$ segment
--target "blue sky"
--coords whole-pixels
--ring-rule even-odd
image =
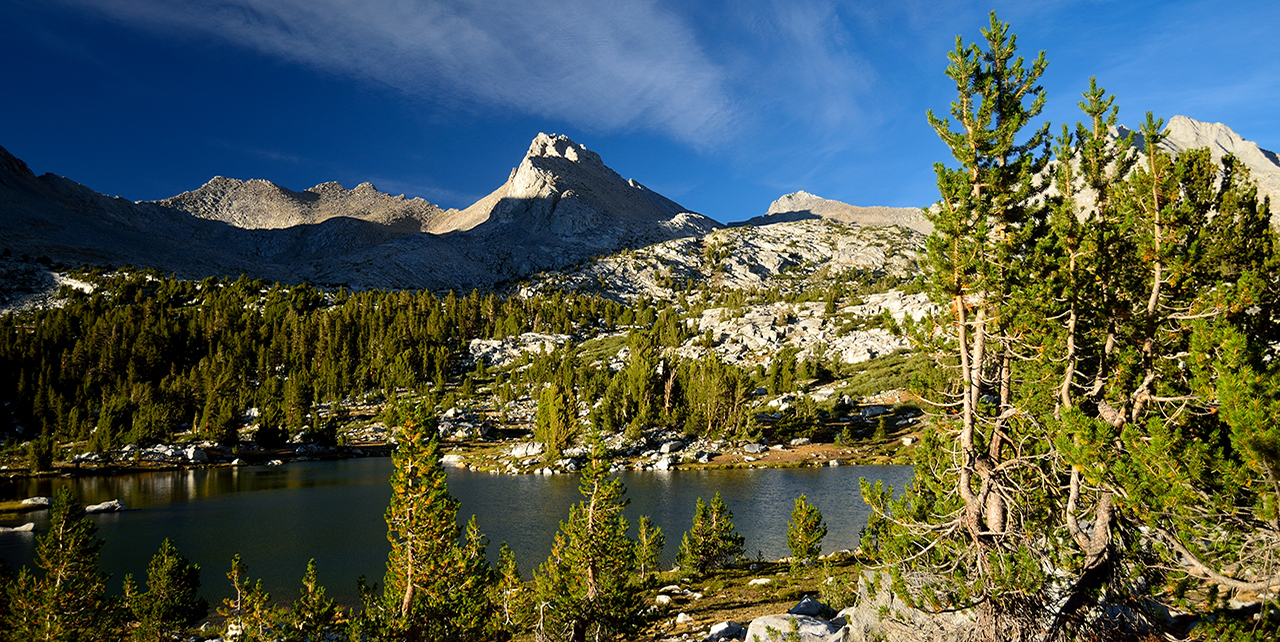
[[[0,143],[38,172],[60,173],[105,193],[141,200],[162,198],[199,187],[214,175],[267,179],[296,190],[334,179],[349,187],[368,180],[384,191],[419,196],[445,207],[464,207],[501,184],[539,131],[565,134],[601,154],[608,165],[690,208],[726,222],[762,214],[774,198],[799,189],[859,205],[924,206],[936,200],[931,164],[949,157],[925,122],[925,111],[946,112],[955,86],[942,74],[956,35],[975,41],[992,8],[1011,25],[1025,56],[1048,52],[1046,118],[1055,123],[1078,121],[1077,102],[1091,75],[1118,98],[1122,122],[1136,124],[1146,111],[1224,123],[1265,148],[1280,149],[1280,2],[953,1],[829,2],[794,0],[665,1],[505,0],[439,2],[401,0],[0,0]]]

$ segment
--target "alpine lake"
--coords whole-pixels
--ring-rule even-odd
[[[217,467],[98,476],[25,478],[0,481],[0,501],[53,495],[59,486],[70,486],[85,505],[119,498],[127,507],[126,511],[90,515],[104,541],[99,566],[110,575],[109,590],[119,594],[126,573],[144,582],[147,563],[166,537],[202,569],[202,594],[214,605],[231,593],[225,575],[236,552],[278,603],[294,600],[308,560],[314,558],[327,593],[346,605],[356,603],[358,576],[380,584],[390,546],[384,516],[390,497],[391,458],[370,458],[300,462],[279,466]],[[803,494],[821,511],[829,528],[822,550],[856,549],[870,510],[859,492],[859,479],[879,480],[899,491],[912,479],[911,466],[842,466],[828,467],[639,471],[620,472],[630,503],[626,511],[633,530],[640,515],[649,515],[665,534],[664,565],[671,565],[683,533],[690,526],[696,498],[710,499],[718,490],[730,508],[738,533],[745,536],[747,556],[773,560],[789,555],[785,532],[796,497]],[[489,542],[488,555],[495,563],[501,542],[510,545],[526,578],[547,558],[560,521],[567,518],[569,506],[580,499],[577,475],[498,475],[448,467],[449,492],[460,501],[459,521],[464,523],[473,514]],[[49,510],[0,517],[0,527],[35,521],[37,532],[0,532],[0,556],[14,569],[34,564],[35,536],[47,529]]]

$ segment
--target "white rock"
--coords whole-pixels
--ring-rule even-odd
[[[799,638],[784,638],[796,642],[826,642],[831,636],[839,631],[840,627],[828,621],[809,616],[785,614],[759,616],[751,622],[746,633],[746,640],[753,640],[755,635],[761,641],[775,639],[770,637],[770,629],[782,635],[790,635],[793,621],[798,625]]]
[[[688,624],[693,622],[693,618],[686,613],[682,612],[677,615],[676,620],[675,620],[677,624]]]
[[[0,526],[0,532],[33,532],[35,528],[35,522],[29,522],[22,525],[14,527],[6,527]]]
[[[668,606],[672,604],[672,598],[667,595],[659,595],[655,597],[655,604],[662,606]]]
[[[37,496],[21,500],[21,504],[31,506],[43,506],[47,507],[52,505],[52,497]]]
[[[725,621],[714,625],[711,627],[706,640],[740,639],[745,635],[746,629],[739,623],[732,621]]]
[[[543,447],[541,443],[529,441],[517,444],[513,446],[508,450],[508,454],[514,458],[523,458],[535,456],[542,453]]]
[[[208,463],[209,459],[205,451],[197,447],[192,446],[183,451],[184,456],[189,462],[196,463]]]
[[[118,499],[114,499],[102,503],[90,505],[85,507],[85,512],[89,514],[99,513],[116,512],[126,510],[126,506]]]
[[[750,586],[763,586],[771,584],[775,581],[771,578],[757,578],[749,581],[748,584]]]

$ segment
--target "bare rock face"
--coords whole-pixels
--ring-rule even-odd
[[[1188,149],[1208,147],[1214,160],[1218,160],[1227,153],[1232,154],[1249,168],[1251,177],[1258,182],[1260,198],[1269,196],[1271,203],[1272,225],[1280,221],[1280,157],[1274,152],[1260,148],[1258,144],[1244,139],[1223,123],[1205,123],[1179,115],[1171,118],[1166,129],[1168,136],[1160,145],[1172,154]]]
[[[261,179],[241,180],[217,176],[198,189],[156,202],[160,206],[186,212],[198,218],[227,223],[243,229],[281,229],[299,225],[312,225],[337,217],[355,218],[411,232],[431,231],[432,226],[450,214],[421,198],[407,199],[403,195],[393,196],[379,192],[371,183],[366,182],[349,191],[337,182],[322,183],[301,192],[295,192]]]
[[[517,226],[526,232],[552,235],[599,247],[615,246],[618,239],[643,237],[651,242],[703,234],[723,226],[713,220],[691,212],[631,179],[626,180],[604,164],[599,155],[563,136],[540,134],[533,140],[524,159],[512,172],[504,185],[451,219],[452,229],[467,230],[483,224],[491,226]]]
[[[901,225],[927,235],[932,232],[933,227],[919,208],[871,207],[861,207],[823,198],[804,191],[799,191],[781,197],[772,203],[765,215],[753,218],[741,224],[758,226],[781,222],[811,219],[826,219],[869,226]]]
[[[297,193],[266,181],[217,177],[199,189],[160,201],[138,202],[104,196],[78,183],[50,174],[36,177],[23,162],[0,148],[0,240],[15,255],[45,256],[53,262],[113,266],[125,264],[153,267],[187,278],[221,275],[361,288],[468,290],[519,280],[541,271],[559,269],[611,252],[709,232],[722,226],[616,174],[594,153],[563,136],[539,135],[503,186],[465,211],[442,210],[424,200],[384,194],[367,182],[349,190],[331,181]]]
[[[918,274],[918,260],[923,256],[925,235],[911,229],[891,226],[871,227],[825,220],[808,219],[757,226],[738,226],[717,230],[697,237],[679,238],[635,250],[602,257],[570,269],[536,275],[528,290],[557,289],[597,292],[620,300],[643,296],[673,301],[688,282],[730,289],[823,287],[831,279],[845,278],[851,271],[884,274],[906,279]]]

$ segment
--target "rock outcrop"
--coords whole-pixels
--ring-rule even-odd
[[[678,239],[635,250],[599,258],[575,268],[537,275],[527,291],[555,288],[596,292],[622,300],[643,296],[671,300],[689,284],[736,289],[779,287],[785,291],[814,286],[826,287],[831,280],[857,272],[906,279],[918,275],[917,262],[923,253],[925,236],[911,229],[898,227],[869,227],[826,220],[804,220],[757,226],[743,226],[717,230],[703,236]]]
[[[765,215],[752,218],[737,225],[765,225],[782,222],[812,219],[825,219],[868,226],[879,226],[900,225],[928,235],[934,228],[919,208],[875,207],[862,207],[820,197],[804,191],[798,191],[783,196],[773,202]]]

